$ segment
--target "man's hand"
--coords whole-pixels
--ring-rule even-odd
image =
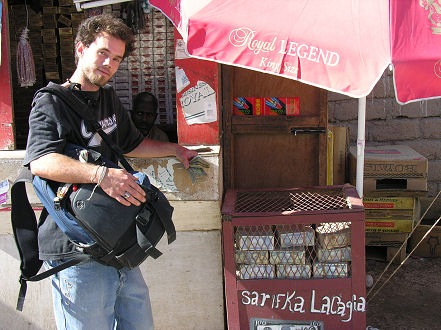
[[[126,171],[122,169],[108,168],[107,172],[102,181],[100,187],[110,196],[116,199],[117,201],[126,206],[133,204],[138,206],[146,201],[145,196],[145,192],[140,185],[136,182],[137,178]]]
[[[98,166],[93,164],[80,162],[62,154],[54,153],[50,153],[35,160],[30,163],[31,172],[35,175],[58,182],[69,183],[88,183],[96,184],[100,175]],[[132,204],[139,206],[141,202],[145,202],[145,191],[136,183],[137,178],[126,171],[122,169],[108,168],[107,171],[100,184],[101,188],[109,195],[125,206],[129,206]]]
[[[165,142],[156,141],[145,138],[136,149],[125,155],[129,157],[142,158],[150,158],[165,157],[174,156],[180,160],[183,164],[186,169],[189,167],[189,161],[193,158],[199,154],[197,152],[186,148],[175,143]]]
[[[189,167],[189,161],[193,158],[197,156],[198,154],[196,151],[188,149],[179,145],[176,145],[176,156],[182,163],[187,170]]]

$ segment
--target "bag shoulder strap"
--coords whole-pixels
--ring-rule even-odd
[[[133,169],[123,155],[119,148],[112,140],[102,129],[101,125],[91,116],[92,111],[89,106],[84,102],[77,96],[68,88],[61,86],[57,84],[51,84],[38,90],[38,92],[45,92],[53,94],[57,96],[61,99],[75,112],[83,119],[88,123],[89,127],[93,132],[97,132],[118,158],[119,161],[128,172],[133,171]]]
[[[26,182],[32,182],[33,178],[31,171],[28,167],[23,167],[18,176],[11,187],[11,225],[13,230],[13,234],[21,260],[20,267],[21,273],[19,281],[20,286],[16,309],[22,311],[27,289],[27,281],[39,281],[73,265],[80,263],[90,258],[90,256],[81,254],[68,261],[56,267],[42,273],[38,273],[42,266],[42,262],[39,258],[38,239],[38,228],[36,216],[27,196],[26,186]]]

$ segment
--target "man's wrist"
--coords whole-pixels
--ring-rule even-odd
[[[98,175],[98,171],[100,167],[101,166],[97,165],[93,168],[92,174],[90,178],[91,183],[97,183],[99,178]]]

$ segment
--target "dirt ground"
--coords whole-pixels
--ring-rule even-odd
[[[412,256],[398,270],[395,275],[391,278],[375,296],[373,296],[376,290],[382,286],[384,282],[397,267],[398,265],[391,264],[388,270],[382,277],[368,297],[367,314],[367,326],[381,330],[398,329],[402,330],[427,329],[441,329],[441,258],[424,258]],[[386,261],[381,261],[377,258],[370,257],[369,252],[366,255],[366,272],[372,276],[375,283],[388,264]],[[366,292],[369,293],[369,287]]]

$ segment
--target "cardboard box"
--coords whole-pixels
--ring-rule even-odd
[[[426,237],[418,246],[413,253],[413,255],[423,257],[441,257],[441,227],[436,225],[433,229]],[[428,225],[419,225],[415,230],[410,238],[409,243],[409,250],[412,251],[417,245],[432,226]]]
[[[348,275],[348,269],[349,267],[347,262],[339,262],[337,263],[314,263],[313,268],[313,273],[314,278],[338,278],[347,277]]]
[[[45,72],[45,76],[47,80],[58,80],[60,79],[59,72]]]
[[[273,279],[275,276],[275,266],[273,265],[240,265],[237,275],[240,279]]]
[[[236,241],[240,250],[274,250],[274,245],[275,239],[274,234],[264,232],[260,233],[259,232],[253,233],[248,232],[244,231],[245,232],[236,232]]]
[[[321,248],[328,249],[347,246],[351,244],[351,229],[350,222],[336,222],[334,223],[323,223],[316,228],[317,236],[318,241]]]
[[[410,233],[413,228],[414,223],[419,220],[420,214],[420,199],[417,197],[364,197],[363,202],[365,208],[366,228],[366,232]]]
[[[338,262],[351,261],[351,248],[352,247],[348,246],[347,247],[331,249],[327,249],[319,248],[317,252],[317,257],[318,261],[322,263],[325,262]]]
[[[327,183],[330,185],[343,185],[348,181],[346,177],[347,169],[347,158],[349,146],[348,142],[349,140],[349,127],[328,126],[330,133],[331,137],[332,149],[329,156],[332,158],[328,163],[330,168],[332,179]]]
[[[372,191],[391,191],[395,190],[412,191],[428,191],[427,182],[426,178],[413,179],[415,178],[396,178],[392,179],[386,178],[363,178],[363,188],[365,193],[368,193]],[[355,184],[355,178],[351,178],[351,183]]]
[[[57,44],[53,43],[55,44],[43,44],[43,54],[44,58],[57,58],[58,55],[57,50]]]
[[[236,250],[235,253],[235,262],[238,264],[247,264],[251,265],[256,264],[269,264],[268,251],[256,251],[240,250]]]
[[[300,265],[292,264],[282,264],[276,266],[277,274],[277,278],[285,278],[306,279],[311,278],[311,273],[312,273],[310,264],[298,264]]]
[[[428,160],[411,148],[405,145],[390,145],[386,146],[370,146],[365,148],[364,171],[364,192],[379,190],[398,190],[427,191],[427,182]],[[356,169],[357,149],[355,145],[350,148],[350,182],[355,185],[356,177]]]
[[[56,36],[55,29],[41,29],[41,34],[43,41],[43,43],[51,43],[56,44],[57,42],[57,38]]]
[[[370,146],[365,147],[365,154],[364,177],[385,178],[427,178],[428,166],[428,160],[407,145],[390,145],[386,146]],[[350,149],[351,168],[355,176],[357,147],[353,145]]]
[[[365,246],[386,246],[397,247],[401,246],[404,241],[408,238],[409,233],[392,233],[372,232],[366,232],[365,241]]]
[[[269,260],[271,264],[305,264],[306,260],[306,252],[304,248],[296,247],[297,248],[286,250],[278,250],[270,251],[270,255]]]
[[[366,219],[365,224],[365,228],[366,232],[372,232],[395,233],[409,233],[413,230],[414,220],[400,220],[386,219],[388,220],[382,219]]]
[[[421,212],[421,205],[419,197],[402,197],[402,204],[401,202],[397,204],[391,203],[387,203],[366,202],[367,208],[365,210],[365,219],[404,220],[411,220],[411,219],[415,221],[419,220]],[[404,207],[410,206],[410,204],[413,204],[411,208],[405,209]],[[384,200],[386,199],[380,196],[379,200]],[[392,197],[391,200],[397,199],[396,197]],[[383,208],[378,208],[382,206],[386,206]],[[384,208],[386,207],[394,207],[392,208]],[[370,208],[372,207],[378,207],[376,208]]]
[[[363,199],[363,204],[366,210],[370,209],[389,210],[413,210],[417,201],[414,197],[373,197],[365,196]]]
[[[314,246],[315,242],[315,237],[314,230],[312,227],[305,225],[297,226],[293,227],[288,225],[280,225],[276,227],[276,233],[279,238],[281,247],[286,248],[302,246]]]
[[[412,210],[381,210],[374,209],[370,210],[366,210],[365,213],[365,218],[368,219],[373,219],[394,220],[408,220],[413,219],[414,211]]]

